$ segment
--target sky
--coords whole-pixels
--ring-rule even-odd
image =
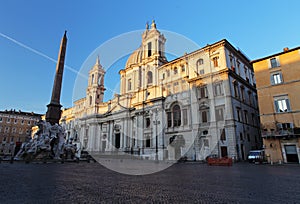
[[[65,66],[61,96],[61,104],[66,108],[73,106],[73,101],[85,95],[84,91],[74,98],[74,89],[79,77],[84,78],[88,74],[81,70],[89,70],[93,63],[86,59],[96,60],[95,56],[100,54],[100,61],[106,65],[107,73],[105,77],[105,85],[107,89],[105,96],[106,101],[112,98],[120,77],[118,71],[124,68],[128,55],[120,56],[111,65],[104,60],[112,56],[104,52],[116,53],[116,51],[125,49],[126,44],[130,47],[126,54],[130,54],[130,50],[138,47],[141,40],[140,35],[145,28],[145,24],[155,19],[158,30],[170,31],[193,41],[199,48],[226,38],[234,46],[240,49],[252,60],[270,55],[281,51],[285,47],[293,48],[300,46],[300,0],[294,0],[229,0],[225,1],[221,0],[212,1],[196,0],[179,1],[173,0],[154,0],[150,1],[134,0],[127,1],[115,0],[90,0],[86,1],[72,0],[1,0],[0,5],[0,110],[13,109],[44,114],[50,101],[55,72],[56,63],[61,39],[66,29],[68,38]],[[96,50],[100,47],[104,47],[130,32],[134,32],[138,34],[133,43],[126,43],[119,47],[109,47],[97,54]],[[184,46],[179,46],[183,53],[190,50]],[[171,46],[167,39],[166,47]]]

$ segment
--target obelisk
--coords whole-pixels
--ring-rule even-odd
[[[57,64],[56,67],[56,72],[52,91],[52,95],[51,99],[50,104],[47,105],[48,108],[46,114],[46,121],[51,123],[53,126],[55,123],[59,124],[60,116],[61,118],[61,109],[62,105],[60,103],[60,99],[62,80],[64,68],[65,55],[66,51],[67,40],[66,33],[68,31],[65,31],[64,35],[61,41]]]

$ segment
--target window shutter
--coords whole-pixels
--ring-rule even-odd
[[[275,84],[274,79],[274,75],[272,73],[270,77],[271,85],[274,85]]]
[[[280,65],[279,57],[277,55],[276,60],[278,68]]]
[[[278,100],[277,102],[275,99],[274,103],[275,107],[275,112],[279,112]]]
[[[269,59],[268,61],[267,59],[268,67],[268,68],[272,68],[271,63],[271,59]]]
[[[279,73],[280,75],[281,82],[279,83],[283,83],[283,77],[281,72]]]
[[[290,106],[289,99],[285,99],[286,101],[286,103],[288,111],[292,110],[291,109]]]

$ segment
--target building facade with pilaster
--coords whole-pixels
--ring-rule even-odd
[[[258,107],[256,91],[256,83],[252,66],[248,58],[225,39],[209,45],[170,61],[165,57],[165,44],[167,39],[156,27],[155,21],[149,27],[148,24],[142,35],[141,45],[129,57],[124,68],[119,71],[120,77],[120,93],[115,95],[113,99],[103,103],[105,71],[98,58],[89,73],[88,85],[85,97],[74,102],[74,106],[62,114],[62,123],[70,133],[70,137],[76,138],[83,148],[92,152],[123,154],[133,154],[143,158],[165,160],[175,160],[185,157],[190,160],[203,160],[208,156],[212,154],[222,157],[228,156],[237,160],[245,160],[248,153],[251,149],[261,148],[258,114]]]

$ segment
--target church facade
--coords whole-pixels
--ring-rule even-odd
[[[165,160],[177,160],[184,157],[190,160],[204,160],[208,155],[227,156],[239,160],[245,160],[248,153],[251,149],[261,148],[259,125],[256,85],[253,69],[248,58],[225,39],[191,52],[171,61],[167,61],[165,54],[165,46],[166,38],[156,27],[155,21],[143,32],[141,45],[130,55],[124,68],[119,71],[120,77],[120,93],[115,95],[113,99],[103,103],[105,72],[98,59],[90,71],[86,93],[86,97],[75,101],[72,108],[64,110],[62,114],[61,123],[66,129],[67,137],[71,137],[80,144],[83,149],[94,152],[120,154],[133,154],[143,158]]]

